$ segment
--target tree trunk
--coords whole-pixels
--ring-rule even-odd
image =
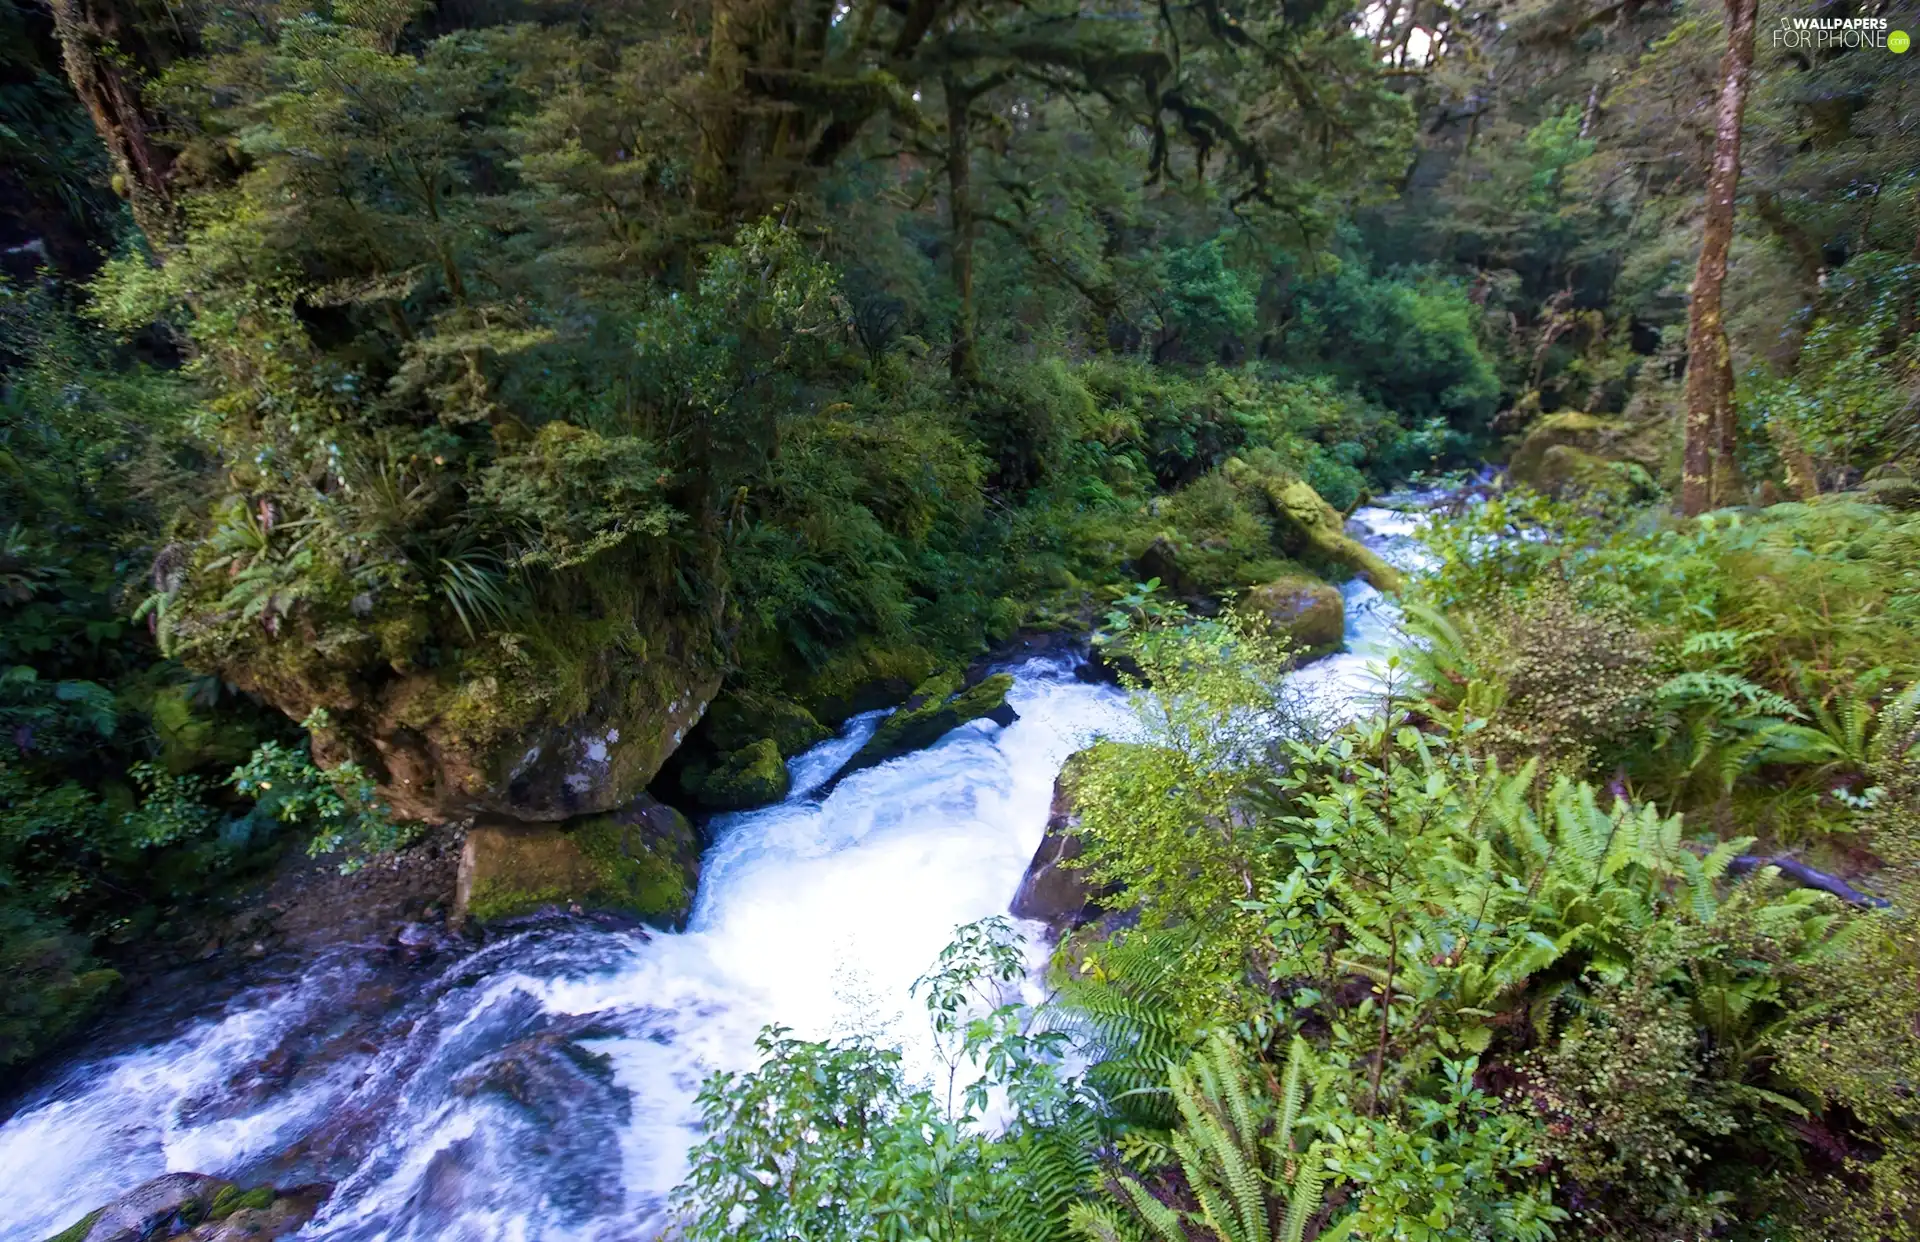
[[[1732,408],[1733,380],[1729,345],[1723,321],[1722,298],[1733,231],[1740,162],[1740,136],[1752,63],[1757,0],[1727,0],[1728,44],[1722,64],[1722,87],[1717,109],[1715,148],[1708,179],[1701,255],[1690,293],[1685,438],[1681,508],[1690,516],[1735,499],[1740,486],[1733,454],[1736,439]]]
[[[971,144],[970,109],[974,94],[950,74],[944,82],[947,110],[947,147],[946,156],[951,236],[951,277],[958,302],[951,335],[950,376],[957,385],[969,386],[979,378],[975,336],[976,330],[973,284],[975,217],[970,178]]]
[[[154,136],[158,125],[143,105],[142,90],[179,49],[156,45],[131,15],[123,15],[110,0],[51,0],[50,6],[67,76],[108,152],[115,171],[115,189],[129,201],[135,219],[156,252],[163,252],[174,237],[177,223],[169,183],[175,153]]]
[[[718,0],[712,10],[701,126],[701,147],[695,162],[692,199],[697,207],[712,215],[725,215],[734,200],[734,160],[741,137],[740,111],[745,80],[747,31],[752,17],[737,0]]]
[[[1768,418],[1767,432],[1783,465],[1787,487],[1797,498],[1803,501],[1815,499],[1819,494],[1818,476],[1814,462],[1792,427],[1780,418]]]

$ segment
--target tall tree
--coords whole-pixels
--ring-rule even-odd
[[[1722,299],[1733,229],[1740,168],[1741,131],[1753,61],[1757,0],[1727,0],[1727,47],[1722,61],[1721,86],[1715,121],[1715,148],[1708,179],[1701,251],[1690,295],[1684,456],[1681,504],[1684,514],[1695,515],[1733,499],[1738,485],[1732,400],[1733,382],[1730,347],[1723,318]]]
[[[147,87],[170,64],[196,48],[198,15],[190,7],[178,13],[169,6],[170,21],[153,20],[120,0],[51,0],[50,8],[67,76],[92,121],[114,168],[114,189],[129,201],[135,220],[157,249],[164,248],[176,228],[173,181],[176,151],[162,133],[164,125],[144,97]]]

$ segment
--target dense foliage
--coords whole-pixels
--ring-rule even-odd
[[[1737,378],[1733,508],[1676,522],[1685,323],[1726,37],[1719,7],[1694,0],[1416,4],[742,0],[454,3],[68,0],[5,10],[0,79],[0,919],[0,1065],[34,1057],[98,1009],[117,976],[293,844],[355,862],[506,800],[545,740],[615,725],[654,744],[630,797],[714,706],[656,792],[675,798],[748,753],[773,766],[896,682],[893,703],[1021,629],[1108,630],[1115,662],[1144,676],[1141,739],[1097,747],[1079,781],[1085,869],[1115,915],[1063,944],[1048,1005],[1008,1002],[1020,958],[1004,925],[974,926],[923,983],[947,1080],[928,1087],[887,1047],[767,1033],[759,1071],[708,1085],[707,1136],[681,1200],[691,1236],[970,1238],[1910,1237],[1920,1162],[1912,1103],[1920,658],[1920,149],[1914,60],[1873,49],[1758,49],[1724,314]],[[1289,698],[1289,647],[1231,599],[1266,584],[1389,572],[1339,544],[1338,517],[1390,486],[1505,462],[1511,482],[1428,532],[1441,569],[1403,592],[1410,633],[1375,717],[1335,729]]]
[[[708,1131],[683,1203],[706,1236],[1205,1238],[1911,1237],[1916,1223],[1913,1064],[1916,865],[1912,771],[1920,755],[1911,519],[1855,504],[1787,505],[1689,528],[1646,513],[1602,516],[1516,493],[1435,525],[1427,537],[1442,566],[1420,585],[1409,646],[1382,668],[1379,711],[1345,727],[1317,723],[1285,688],[1285,651],[1235,619],[1193,622],[1136,608],[1119,636],[1145,677],[1137,739],[1096,745],[1072,782],[1086,878],[1118,915],[1064,940],[1052,966],[1058,992],[1038,1007],[1007,1003],[992,984],[1018,976],[1019,959],[972,962],[1010,934],[998,924],[966,929],[941,966],[970,963],[978,998],[932,1004],[937,1031],[964,1054],[971,1104],[959,1110],[940,1080],[916,1087],[894,1055],[856,1037],[818,1045],[770,1035],[761,1071],[708,1084]],[[771,1119],[800,1141],[760,1156]],[[792,1224],[799,1204],[833,1214],[832,1228]],[[1001,1087],[1012,1120],[991,1124],[980,1108]]]

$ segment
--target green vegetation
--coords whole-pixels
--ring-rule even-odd
[[[214,1196],[209,1213],[210,1220],[222,1220],[238,1211],[264,1209],[271,1206],[276,1196],[272,1186],[262,1186],[249,1190],[243,1190],[237,1184],[228,1184],[220,1189]]]
[[[708,1084],[707,1133],[681,1200],[696,1236],[912,1236],[1118,1239],[1696,1237],[1912,1237],[1920,1153],[1909,1092],[1920,852],[1913,819],[1920,755],[1920,641],[1909,547],[1916,519],[1842,500],[1679,524],[1659,510],[1597,513],[1517,492],[1435,525],[1428,538],[1442,566],[1415,586],[1414,643],[1385,665],[1378,712],[1339,729],[1319,725],[1287,695],[1285,647],[1256,616],[1195,621],[1139,608],[1113,638],[1139,666],[1141,741],[1099,744],[1076,759],[1072,791],[1085,883],[1126,919],[1067,937],[1054,958],[1056,996],[1038,1007],[1003,1003],[993,984],[1021,972],[1010,927],[994,921],[964,929],[931,978],[930,1013],[954,1083],[915,1087],[891,1054],[856,1037],[810,1045],[770,1033],[758,1073]],[[1769,865],[1787,848],[1828,875],[1824,892]],[[980,1110],[1001,1089],[1015,1118],[996,1130]],[[824,1149],[781,1137],[823,1134]]]
[[[105,1209],[97,1209],[46,1240],[46,1242],[84,1242],[94,1223]]]
[[[1093,632],[1143,687],[1144,741],[1097,746],[1076,768],[1082,870],[1113,916],[1066,937],[1047,1006],[998,1004],[1019,960],[1004,926],[974,926],[924,982],[949,1081],[923,1089],[885,1048],[768,1033],[760,1070],[708,1085],[705,1140],[681,1199],[692,1238],[1905,1238],[1916,1232],[1914,1001],[1920,655],[1920,148],[1911,57],[1761,47],[1738,75],[1753,3],[1410,5],[629,0],[578,7],[267,1],[247,9],[93,0],[7,12],[0,66],[0,640],[0,1065],[22,1064],[80,1028],[132,960],[166,946],[291,844],[357,864],[444,820],[527,821],[562,854],[473,896],[482,919],[581,895],[658,918],[686,909],[693,829],[647,836],[621,815],[647,786],[728,808],[781,796],[786,760],[859,712],[899,706],[855,763],[877,762],[1000,706],[1004,678],[965,689],[957,669],[1025,629]],[[1284,675],[1341,637],[1334,585],[1357,576],[1402,597],[1410,632],[1377,715],[1337,730],[1301,715]],[[1404,481],[1465,478],[1490,462],[1508,476],[1428,534],[1440,570],[1412,581],[1345,533],[1344,515]]]
[[[1002,710],[1013,683],[1011,674],[995,674],[970,687],[963,687],[960,673],[938,674],[919,685],[900,708],[882,720],[871,737],[849,761],[845,771],[854,771],[929,745],[960,726]]]

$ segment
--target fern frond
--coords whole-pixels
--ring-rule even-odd
[[[1158,1200],[1135,1179],[1123,1176],[1119,1180],[1133,1208],[1161,1242],[1188,1242],[1179,1212]]]
[[[1308,1159],[1302,1161],[1288,1199],[1286,1218],[1279,1242],[1302,1242],[1306,1226],[1321,1205],[1326,1175],[1325,1166],[1310,1154]]]

